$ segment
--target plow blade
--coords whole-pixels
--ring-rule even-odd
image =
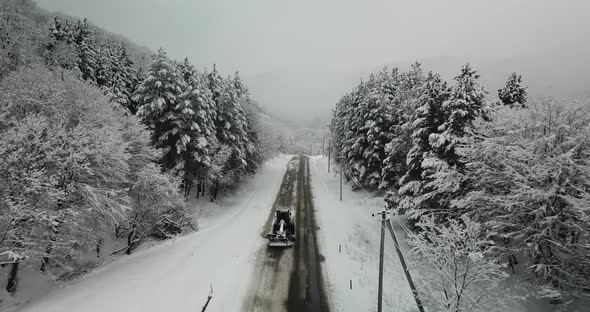
[[[294,243],[293,241],[285,240],[270,240],[269,245],[271,247],[290,247],[294,245]]]
[[[268,236],[269,242],[269,246],[272,247],[290,247],[294,245],[294,238],[290,238],[273,236],[274,235],[270,234]]]

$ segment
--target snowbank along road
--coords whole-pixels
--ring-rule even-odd
[[[308,158],[303,156],[299,156],[292,159],[284,176],[280,190],[261,234],[265,236],[270,230],[275,211],[279,207],[289,207],[295,212],[296,232],[296,242],[293,248],[262,247],[257,253],[256,266],[250,288],[250,292],[245,301],[242,311],[294,311],[327,312],[328,308],[322,280],[320,263],[321,259],[318,249],[316,235],[316,225],[312,197],[310,189]]]

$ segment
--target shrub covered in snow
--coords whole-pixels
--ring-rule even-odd
[[[3,118],[0,127],[0,225],[3,229],[0,238],[0,253],[10,256],[2,262],[18,263],[27,260],[40,263],[42,271],[59,264],[61,270],[75,269],[82,254],[99,249],[102,241],[114,237],[117,228],[127,224],[139,223],[132,217],[135,207],[132,202],[139,197],[136,191],[147,184],[152,188],[150,196],[157,197],[158,203],[151,203],[149,217],[155,220],[140,224],[151,226],[150,234],[155,233],[158,226],[171,234],[194,230],[194,221],[173,179],[162,173],[153,163],[158,153],[149,145],[148,134],[133,116],[125,115],[122,109],[110,103],[101,90],[78,79],[75,73],[67,72],[52,73],[43,67],[37,66],[12,73],[0,83],[3,93],[0,97],[0,114]],[[170,230],[172,223],[178,224],[178,229]]]
[[[508,276],[503,270],[503,266],[494,259],[494,242],[490,234],[486,232],[482,225],[466,217],[456,220],[449,221],[448,225],[441,225],[436,223],[434,218],[430,216],[421,218],[419,225],[421,232],[410,236],[410,243],[413,247],[412,252],[417,258],[415,263],[420,263],[419,293],[421,297],[425,299],[433,311],[447,311],[451,312],[472,311],[505,311],[505,307],[500,304],[491,295],[500,282]],[[502,302],[507,302],[509,298],[502,298]]]

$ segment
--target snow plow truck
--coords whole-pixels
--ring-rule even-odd
[[[275,218],[272,223],[271,229],[267,236],[269,240],[269,247],[289,247],[294,245],[295,239],[295,225],[292,214],[290,209],[286,208],[280,208],[276,210]]]

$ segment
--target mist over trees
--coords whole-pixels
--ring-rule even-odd
[[[588,99],[564,101],[548,98],[529,100],[521,76],[514,73],[508,77],[506,86],[498,91],[498,99],[491,98],[480,84],[478,73],[468,64],[461,69],[452,83],[448,83],[435,73],[424,73],[419,63],[406,72],[385,68],[362,82],[336,104],[330,126],[338,163],[356,187],[385,193],[386,206],[398,214],[406,214],[418,235],[413,241],[417,255],[429,262],[427,253],[437,248],[430,235],[461,235],[461,223],[469,227],[474,240],[489,241],[479,249],[488,264],[494,262],[507,267],[507,271],[514,274],[516,265],[524,269],[537,288],[539,297],[548,298],[554,303],[567,304],[572,298],[585,297],[590,286],[590,219],[588,209],[590,205],[590,106]],[[459,303],[456,297],[448,298],[440,305],[449,307]],[[463,244],[457,244],[458,252],[470,253]]]
[[[145,52],[127,41],[91,25],[87,20],[52,16],[37,8],[33,1],[5,0],[0,3],[0,264],[11,267],[7,290],[12,293],[17,291],[19,265],[34,266],[57,277],[84,269],[99,262],[100,257],[115,252],[130,252],[146,238],[164,239],[197,230],[197,221],[186,197],[207,194],[210,201],[239,186],[245,176],[256,173],[264,158],[277,152],[266,138],[274,129],[262,129],[259,120],[263,113],[249,96],[247,88],[237,74],[225,78],[215,69],[196,69],[188,59],[178,62],[167,57],[163,48],[153,55],[151,62],[145,62]],[[105,241],[127,241],[121,250],[105,250]],[[85,259],[91,253],[97,258],[90,263]]]

